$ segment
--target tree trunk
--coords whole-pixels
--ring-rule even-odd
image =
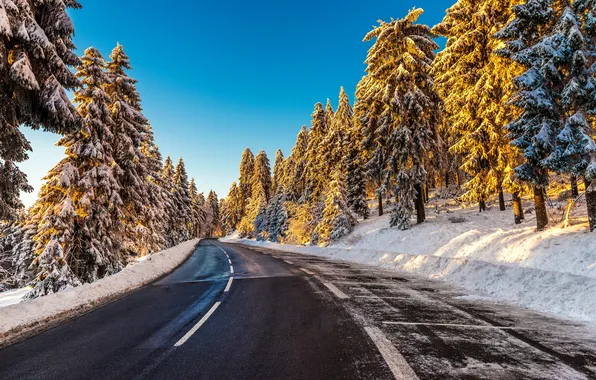
[[[449,171],[447,170],[445,174],[445,187],[448,188],[450,184],[450,180]]]
[[[428,192],[429,194],[428,188],[428,184],[425,184],[424,187],[424,203],[428,203],[429,199],[429,197]]]
[[[501,185],[499,185],[498,189],[499,203],[500,211],[506,211],[505,199],[503,189]]]
[[[570,179],[571,187],[572,197],[577,198],[579,195],[579,191],[578,187],[577,178],[575,175],[571,175]]]
[[[424,197],[423,190],[421,185],[417,185],[416,184],[415,189],[417,193],[415,203],[416,210],[417,216],[417,223],[420,224],[424,222],[425,220],[425,212]]]
[[[537,225],[537,230],[540,231],[544,230],[548,223],[548,216],[546,206],[544,191],[542,188],[535,186],[533,190],[534,194],[534,201],[536,217]]]
[[[523,211],[522,202],[518,192],[516,192],[512,194],[513,207],[515,224],[521,224],[524,219],[525,219]]]
[[[594,181],[590,182],[586,181],[586,193],[585,193],[587,205],[588,216],[589,220],[590,230],[592,233],[596,228],[596,184]]]
[[[483,198],[479,200],[479,212],[481,213],[486,211],[486,203],[484,199]]]
[[[379,216],[383,216],[383,199],[382,194],[379,194],[378,197],[378,214]]]

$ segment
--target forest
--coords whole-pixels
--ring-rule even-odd
[[[596,228],[596,43],[596,3],[591,0],[460,0],[447,11],[441,23],[433,27],[417,22],[424,10],[412,9],[404,18],[380,22],[362,40],[373,44],[364,58],[366,69],[352,100],[342,87],[335,111],[330,101],[315,104],[310,126],[299,129],[295,145],[287,158],[279,149],[272,164],[264,150],[255,155],[248,147],[242,154],[238,181],[231,184],[228,195],[222,200],[212,191],[206,196],[199,193],[194,179],[189,180],[182,157],[175,166],[170,156],[163,160],[143,110],[136,80],[128,76],[132,65],[121,44],[116,46],[107,59],[93,47],[77,58],[72,40],[74,26],[66,10],[80,8],[78,1],[45,2],[0,0],[1,91],[0,124],[0,289],[33,285],[28,299],[97,280],[121,270],[129,261],[197,237],[216,237],[237,232],[240,236],[281,243],[328,245],[349,234],[358,222],[374,213],[392,213],[388,224],[396,230],[408,230],[425,221],[429,192],[456,184],[462,188],[461,200],[476,203],[481,213],[494,196],[505,213],[509,196],[512,204],[511,223],[521,223],[525,216],[522,199],[532,199],[537,231],[548,227],[547,191],[554,177],[565,178],[576,200],[584,196],[591,232]],[[18,169],[31,147],[20,129],[24,126],[60,134],[59,144],[66,156],[47,173],[35,204],[26,211],[19,198],[20,191],[32,191],[25,174]],[[443,50],[436,41],[439,36],[447,40]],[[75,91],[72,103],[66,91]]]

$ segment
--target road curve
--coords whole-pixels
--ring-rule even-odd
[[[378,379],[393,378],[390,368],[365,331],[333,297],[309,274],[281,260],[240,247],[204,240],[187,262],[167,277],[128,296],[32,338],[0,350],[0,379]]]

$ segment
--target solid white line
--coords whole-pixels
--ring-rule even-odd
[[[375,327],[365,327],[365,330],[385,360],[394,376],[398,380],[419,380],[418,376],[414,372],[405,359],[385,335],[381,330]]]
[[[230,276],[225,289],[224,288],[224,292],[228,292],[230,289],[233,281],[233,277],[231,276]]]
[[[230,273],[233,274],[234,273],[234,269],[233,265],[230,265]]]
[[[182,345],[201,327],[215,311],[221,303],[222,302],[216,302],[211,308],[192,329],[187,332],[179,341],[175,343],[174,347],[178,347]]]
[[[316,274],[304,268],[301,268],[299,269],[306,273],[310,275],[314,275]]]
[[[330,283],[324,283],[326,282],[322,283],[333,293],[340,299],[346,299],[350,297],[347,295],[339,289],[334,285]]]
[[[381,322],[386,325],[410,325],[414,326],[421,325],[427,326],[450,327],[468,328],[477,329],[490,329],[513,330],[532,330],[532,328],[516,327],[503,326],[485,325],[474,325],[460,324],[438,323],[409,322],[386,321]]]
[[[282,260],[288,264],[293,265],[294,263],[288,260]]]

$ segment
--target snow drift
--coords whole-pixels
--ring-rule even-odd
[[[110,302],[152,282],[169,273],[183,263],[194,251],[200,239],[195,239],[183,243],[177,246],[149,256],[134,265],[127,267],[118,273],[94,282],[74,288],[35,299],[34,300],[0,308],[0,348],[44,330]]]
[[[238,239],[231,237],[221,240],[263,246],[284,251],[316,255],[379,266],[386,268],[414,273],[430,278],[446,281],[480,294],[565,318],[596,322],[596,239],[594,234],[589,233],[584,222],[565,229],[556,226],[542,232],[535,232],[535,221],[533,215],[527,215],[524,223],[519,226],[514,226],[512,213],[495,210],[480,214],[474,210],[467,209],[436,213],[429,209],[428,221],[405,232],[388,228],[390,215],[361,222],[351,234],[337,243],[328,247],[282,245]]]

